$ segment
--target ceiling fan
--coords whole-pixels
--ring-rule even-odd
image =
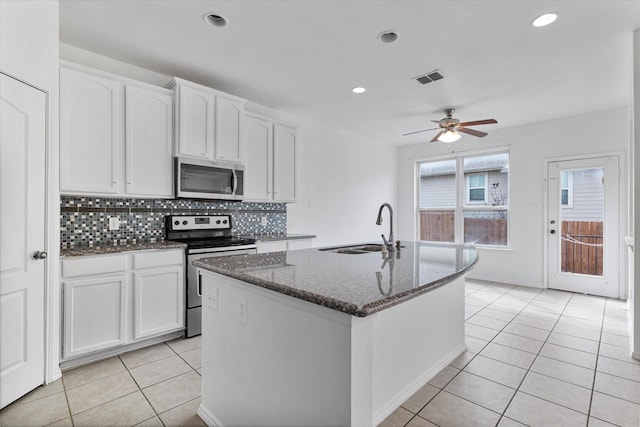
[[[483,137],[487,135],[487,133],[468,128],[467,126],[471,126],[497,123],[496,119],[490,119],[462,122],[452,116],[455,111],[452,107],[444,110],[446,117],[438,121],[432,120],[433,123],[438,123],[438,127],[407,133],[402,136],[406,136],[418,133],[434,130],[440,130],[430,142],[440,141],[449,143],[458,140],[461,136],[458,132],[479,137]]]

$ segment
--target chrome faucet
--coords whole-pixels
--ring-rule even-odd
[[[389,220],[390,224],[389,239],[387,240],[383,234],[381,235],[383,240],[384,244],[389,252],[394,252],[396,249],[394,245],[393,222],[393,209],[389,203],[384,203],[380,206],[376,222],[377,226],[382,224],[382,212],[384,207],[388,207],[390,216]]]

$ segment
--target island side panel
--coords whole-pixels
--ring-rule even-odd
[[[464,334],[464,275],[444,285],[411,300],[372,315],[373,325],[373,418],[376,425],[382,421],[408,398],[425,384],[466,349]]]
[[[239,425],[303,426],[308,425],[338,426],[351,425],[372,425],[371,390],[364,396],[355,397],[352,388],[352,380],[361,385],[371,384],[370,375],[352,369],[352,356],[361,357],[370,367],[371,331],[370,322],[360,323],[356,333],[358,348],[352,352],[352,316],[257,287],[238,280],[200,269],[202,275],[203,303],[202,366],[202,398],[198,414],[210,425],[228,426]]]

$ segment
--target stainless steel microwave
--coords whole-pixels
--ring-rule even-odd
[[[243,189],[244,167],[238,164],[227,163],[180,157],[175,157],[175,175],[176,197],[184,198],[228,200],[243,200]]]

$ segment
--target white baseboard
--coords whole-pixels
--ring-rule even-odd
[[[200,404],[198,409],[197,414],[209,427],[223,427],[223,424],[211,413],[201,404]]]
[[[442,370],[452,362],[459,356],[466,351],[467,347],[464,343],[446,356],[437,364],[422,374],[412,383],[408,385],[377,412],[374,415],[374,425],[378,425],[407,400],[411,396],[426,384]]]

